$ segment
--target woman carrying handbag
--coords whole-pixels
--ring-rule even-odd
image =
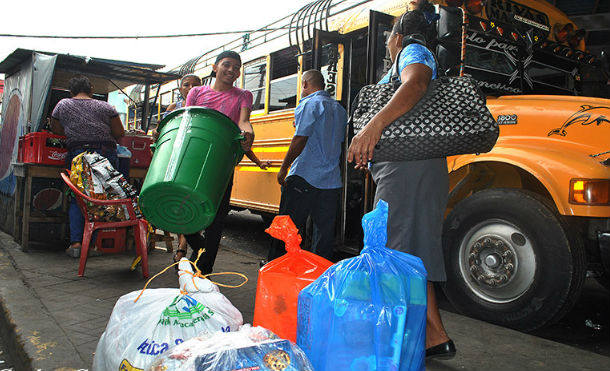
[[[431,81],[437,77],[437,68],[434,56],[421,42],[411,42],[421,38],[428,24],[423,13],[417,10],[404,13],[396,22],[386,44],[393,62],[398,64],[399,77],[401,84],[387,104],[364,126],[353,139],[348,151],[348,161],[354,162],[357,169],[369,169],[376,184],[375,205],[381,198],[389,204],[387,247],[409,253],[422,259],[428,273],[427,300],[426,358],[452,358],[456,352],[455,346],[448,336],[442,323],[435,296],[433,282],[441,282],[446,280],[441,237],[443,220],[448,194],[448,179],[446,157],[422,160],[375,162],[369,164],[384,129],[398,118],[413,108],[425,94]],[[389,83],[396,64],[379,83]]]

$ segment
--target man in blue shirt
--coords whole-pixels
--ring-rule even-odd
[[[295,110],[295,133],[277,176],[278,182],[281,186],[280,215],[289,215],[302,234],[305,228],[307,218],[310,214],[313,224],[313,231],[311,251],[329,260],[333,254],[335,218],[342,185],[339,164],[342,143],[344,142],[347,117],[345,109],[325,91],[324,77],[319,70],[309,70],[304,73],[302,79],[302,97],[298,106]],[[269,261],[285,254],[284,245],[278,240],[273,240],[268,257]]]

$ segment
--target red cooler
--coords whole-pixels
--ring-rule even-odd
[[[46,132],[30,133],[19,139],[19,146],[20,144],[18,159],[20,156],[22,163],[32,163],[50,165],[57,165],[61,166],[65,165],[67,152],[65,137]]]
[[[127,148],[131,151],[132,155],[130,162],[130,167],[144,168],[148,168],[150,164],[152,156],[150,146],[152,143],[152,139],[150,136],[144,135],[125,133],[127,134],[119,139],[119,144]]]

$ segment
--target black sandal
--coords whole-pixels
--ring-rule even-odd
[[[182,258],[178,259],[177,258],[178,253],[182,253],[184,258],[185,256],[186,258],[187,250],[185,249],[177,249],[175,253],[173,258],[174,262],[177,262]],[[174,265],[175,269],[178,270],[178,265]]]

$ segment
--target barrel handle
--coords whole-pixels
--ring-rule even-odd
[[[237,140],[240,141],[245,139],[244,132],[245,131],[240,131],[240,133],[233,138],[233,140]]]

